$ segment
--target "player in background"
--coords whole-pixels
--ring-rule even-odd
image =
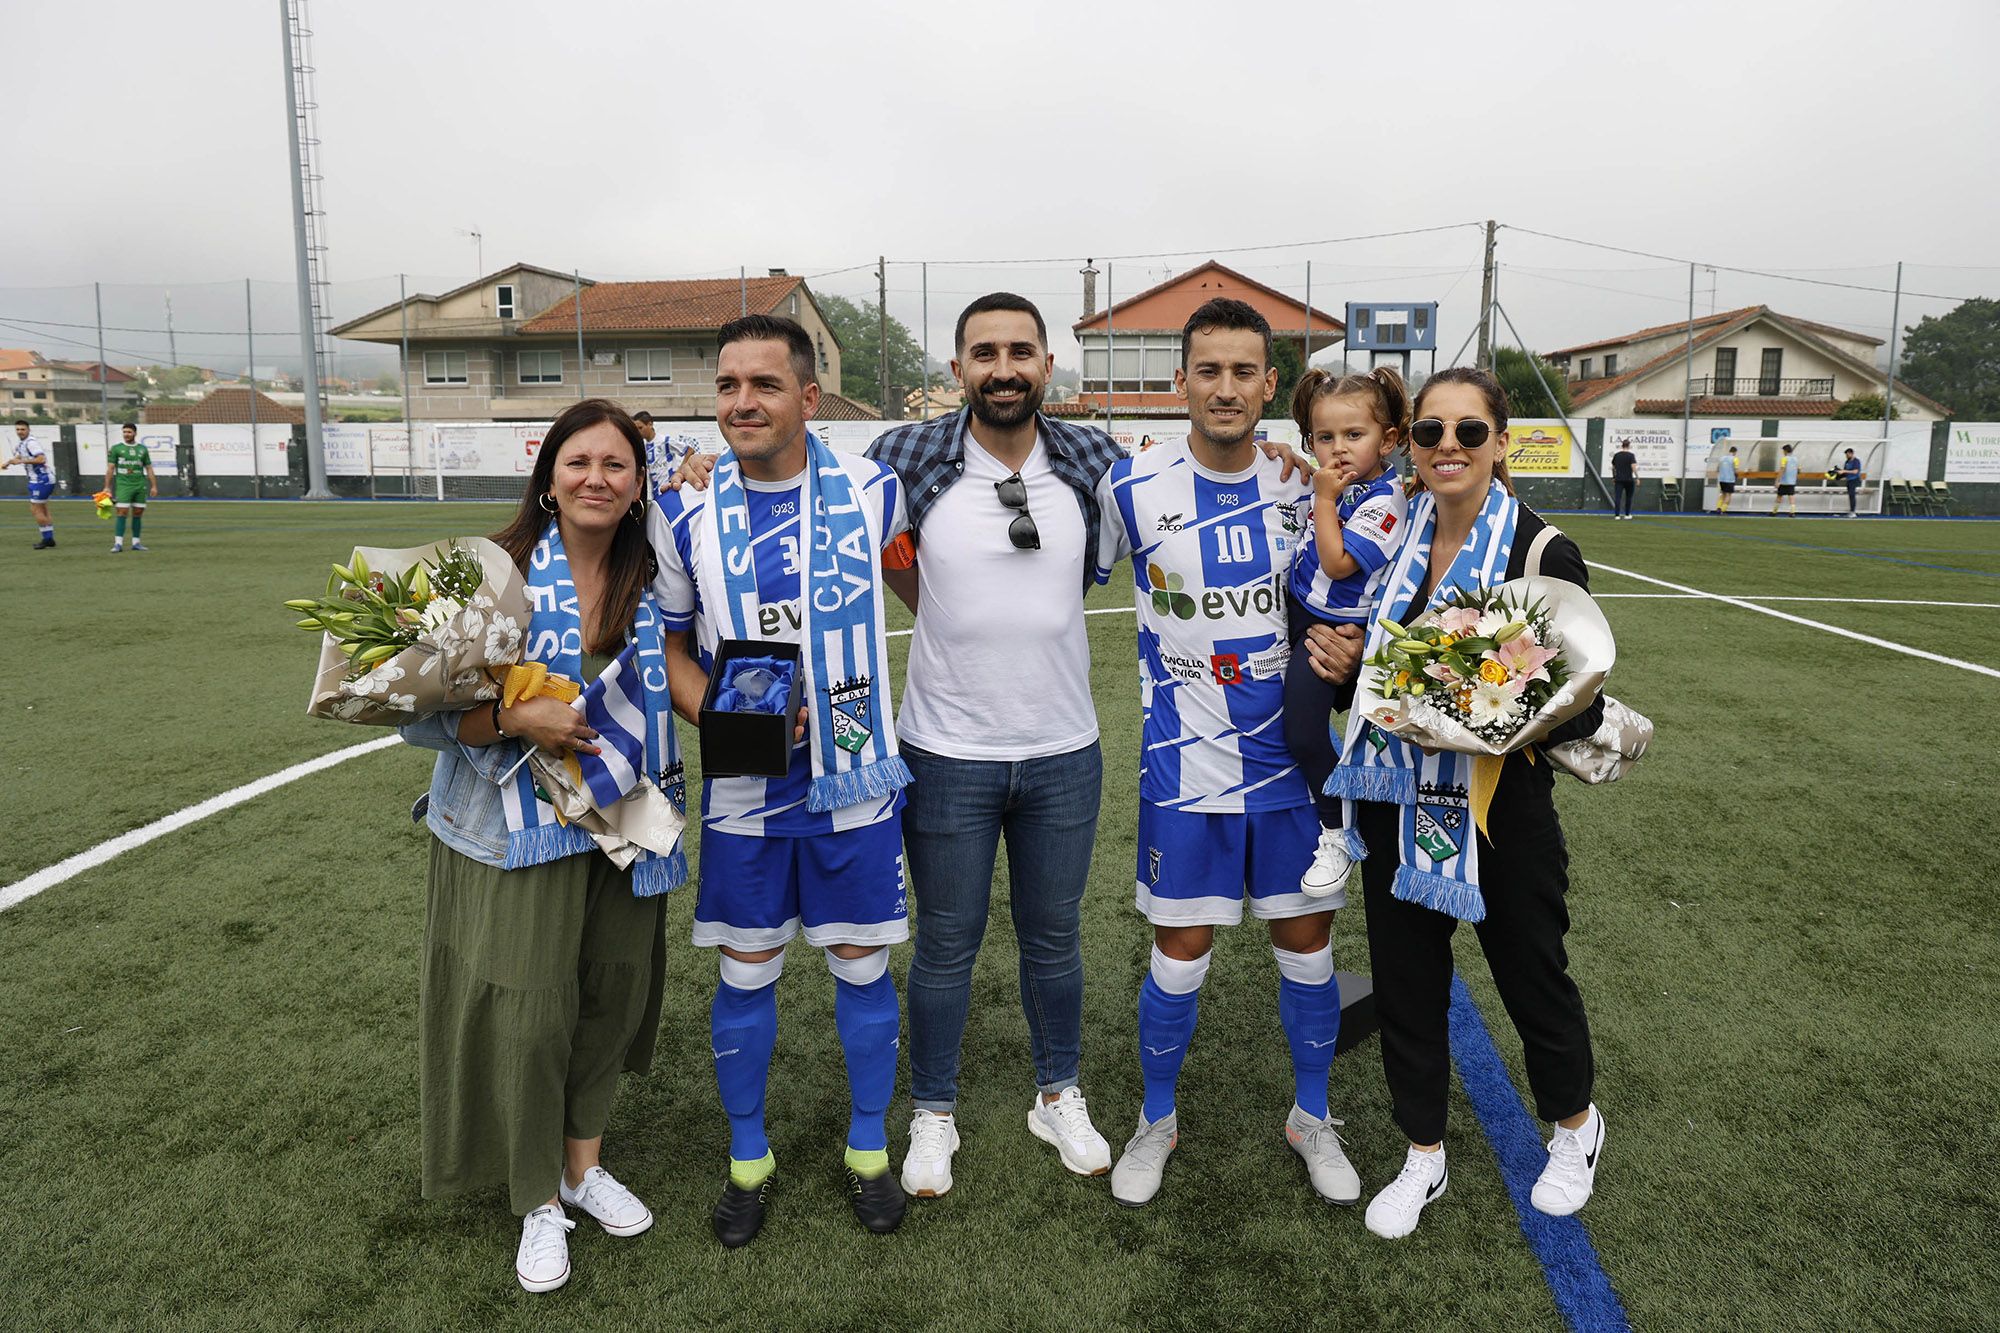
[[[121,441],[107,449],[105,489],[111,492],[116,509],[115,532],[111,553],[121,553],[128,519],[131,527],[133,552],[147,550],[141,539],[141,530],[148,497],[158,498],[157,480],[148,448],[137,441],[137,431],[135,425],[127,424],[121,427]]]
[[[639,428],[645,447],[651,489],[657,491],[662,483],[674,470],[675,457],[671,441],[659,436],[652,415],[647,411],[642,410],[632,414],[632,418]]]
[[[45,449],[31,434],[29,424],[25,419],[14,422],[17,441],[13,455],[0,462],[0,469],[21,465],[27,476],[31,515],[39,529],[39,538],[33,549],[46,549],[56,547],[54,531],[47,503],[54,489],[54,479]]]
[[[1777,516],[1781,508],[1789,499],[1790,505],[1789,514],[1796,517],[1796,488],[1799,471],[1798,458],[1794,455],[1792,444],[1786,443],[1781,446],[1780,464],[1772,515]]]
[[[901,489],[890,467],[854,454],[835,454],[805,427],[819,400],[813,341],[796,322],[751,314],[722,327],[716,382],[716,416],[728,445],[705,490],[663,491],[648,523],[659,569],[654,588],[664,617],[670,688],[678,714],[696,723],[720,640],[754,638],[800,644],[808,690],[786,777],[703,777],[700,888],[694,912],[694,944],[720,951],[720,976],[710,1012],[717,1089],[731,1128],[728,1180],[711,1217],[716,1236],[728,1248],[747,1244],[760,1230],[777,1164],[765,1131],[765,1098],[777,1027],[777,988],[787,943],[803,932],[835,978],[834,1022],[845,1056],[851,1100],[845,1160],[852,1210],[870,1232],[895,1230],[907,1201],[888,1164],[885,1118],[896,1080],[901,1008],[888,965],[889,946],[909,939],[901,823],[908,769],[895,750],[878,551],[907,527]]]
[[[1385,365],[1365,374],[1334,375],[1320,369],[1307,369],[1296,387],[1290,409],[1317,465],[1313,474],[1310,519],[1293,556],[1288,581],[1287,614],[1291,651],[1284,682],[1284,723],[1287,745],[1305,779],[1321,824],[1317,850],[1299,888],[1334,910],[1346,905],[1345,885],[1352,863],[1341,825],[1341,800],[1322,791],[1339,758],[1329,719],[1336,710],[1335,689],[1311,670],[1302,642],[1313,623],[1365,625],[1394,551],[1400,543],[1408,505],[1391,461],[1409,425],[1409,397],[1399,373]]]
[[[1717,510],[1718,515],[1726,515],[1739,479],[1739,460],[1737,446],[1732,444],[1724,457],[1718,461],[1717,480],[1720,493]]]
[[[1289,645],[1283,580],[1301,526],[1293,507],[1306,491],[1255,447],[1254,429],[1276,386],[1268,321],[1244,302],[1219,297],[1201,306],[1187,321],[1175,390],[1188,404],[1190,435],[1114,463],[1098,490],[1104,521],[1095,575],[1105,581],[1119,560],[1131,559],[1137,610],[1143,720],[1136,903],[1155,931],[1151,967],[1139,990],[1138,1027],[1145,1097],[1137,1128],[1112,1172],[1112,1196],[1127,1207],[1152,1200],[1177,1141],[1176,1086],[1196,1025],[1198,999],[1217,926],[1240,924],[1247,893],[1251,915],[1267,920],[1279,971],[1279,1014],[1291,1051],[1296,1099],[1283,1129],[1307,1165],[1313,1189],[1331,1202],[1354,1203],[1361,1189],[1328,1113],[1327,1090],[1341,1013],[1330,944],[1331,911],[1299,890],[1320,833],[1310,794],[1283,741],[1281,718]]]

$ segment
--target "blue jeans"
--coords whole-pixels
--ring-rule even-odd
[[[907,982],[913,1102],[917,1108],[949,1113],[956,1103],[961,1044],[971,1002],[973,966],[986,928],[998,841],[1005,834],[1010,866],[1010,906],[1018,943],[1020,987],[1038,1088],[1051,1095],[1076,1084],[1080,1057],[1083,985],[1079,911],[1089,872],[1101,791],[1102,758],[1095,742],[1071,753],[1015,762],[959,760],[904,745],[900,749],[914,776],[903,818],[916,928],[915,952]]]

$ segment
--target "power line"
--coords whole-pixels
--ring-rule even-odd
[[[1163,258],[1181,258],[1198,255],[1242,254],[1278,250],[1307,248],[1436,233],[1483,226],[1481,221],[1313,240],[1230,247],[1213,247],[1175,251],[1096,255],[1097,259],[1117,262]],[[995,267],[1010,265],[1050,265],[1074,262],[1080,254],[1037,259],[939,260],[900,260],[892,262],[905,263],[927,262],[939,266]]]
[[[1657,253],[1549,233],[1510,224],[1501,224],[1503,228],[1551,240],[1684,265],[1692,264],[1717,270],[1778,280],[1884,294],[1893,294],[1896,289],[1892,288],[1804,277],[1782,272],[1747,268]],[[1916,292],[1905,290],[1903,296],[1961,303],[1974,298],[1933,293]]]

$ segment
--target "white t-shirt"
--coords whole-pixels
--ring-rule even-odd
[[[936,499],[925,518],[917,559],[920,593],[898,730],[900,741],[955,759],[1011,762],[1072,752],[1097,740],[1098,728],[1089,686],[1089,651],[1082,601],[1086,565],[1085,526],[1077,495],[1053,470],[1040,437],[1021,471],[1041,549],[1016,550],[1007,534],[1017,512],[1000,504],[994,485],[1013,474],[967,432],[962,476]]]

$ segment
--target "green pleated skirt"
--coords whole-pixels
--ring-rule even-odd
[[[659,1021],[665,962],[665,895],[641,899],[632,894],[630,876],[596,851],[510,872],[472,860],[433,839],[429,870],[419,1033],[423,1194],[432,1198],[504,1183],[516,1214],[524,1215],[556,1195],[565,1138],[590,1139],[604,1133],[620,1071],[645,1073],[651,1064]]]

